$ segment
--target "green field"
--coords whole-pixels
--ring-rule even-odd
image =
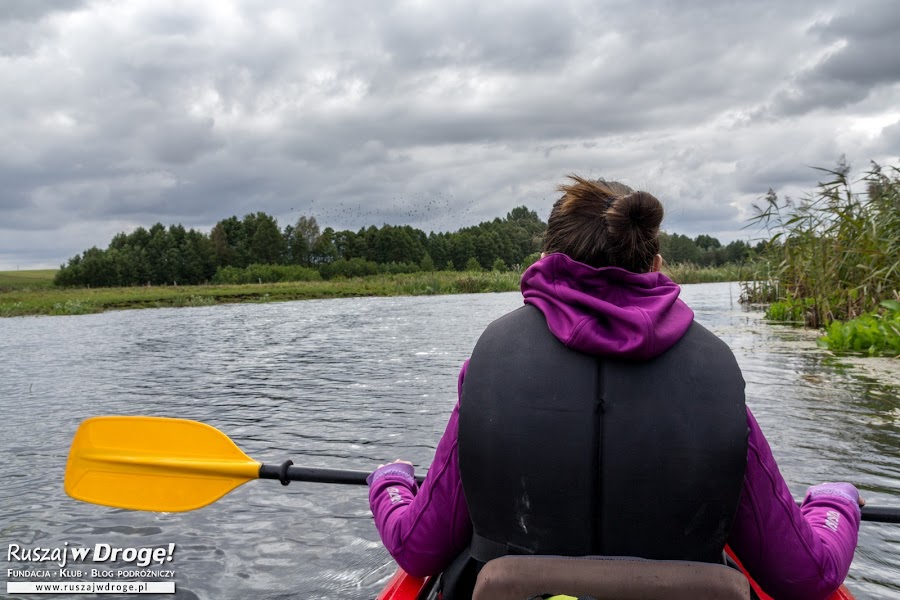
[[[0,271],[0,292],[14,289],[31,288],[48,288],[52,286],[57,269],[49,269],[45,270]]]

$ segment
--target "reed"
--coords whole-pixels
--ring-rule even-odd
[[[769,237],[763,259],[757,263],[752,283],[744,284],[744,300],[751,302],[789,302],[792,310],[782,311],[794,318],[797,302],[802,303],[803,321],[811,327],[823,327],[835,321],[845,321],[876,310],[883,301],[900,299],[900,169],[874,164],[857,182],[851,182],[848,166],[843,161],[834,169],[818,169],[828,175],[828,181],[819,184],[814,194],[798,202],[788,198],[781,200],[771,190],[751,222],[764,228]],[[861,185],[861,193],[854,190]]]

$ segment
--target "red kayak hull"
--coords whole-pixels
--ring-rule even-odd
[[[748,575],[744,567],[740,561],[735,555],[729,546],[725,546],[725,551],[737,564],[748,579],[753,589],[759,597],[760,600],[774,600],[771,596],[764,592],[753,578]],[[827,600],[855,600],[853,594],[842,584]]]
[[[426,591],[431,587],[429,584],[431,577],[422,578],[414,577],[408,574],[399,567],[377,597],[377,600],[416,600],[425,595]]]

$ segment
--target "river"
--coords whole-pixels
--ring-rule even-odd
[[[457,373],[486,324],[522,303],[519,293],[394,298],[365,298],[112,312],[83,316],[0,319],[0,544],[4,583],[8,569],[39,566],[8,559],[9,544],[42,548],[89,546],[142,547],[176,545],[172,561],[162,568],[175,570],[176,598],[372,598],[394,568],[371,521],[365,487],[252,481],[209,506],[187,513],[142,513],[90,505],[72,500],[63,493],[65,462],[72,437],[82,419],[102,414],[154,415],[196,419],[220,428],[254,459],[275,464],[289,458],[299,465],[367,469],[400,456],[426,469],[456,398]],[[809,485],[832,479],[857,483],[871,505],[900,506],[900,407],[895,360],[880,375],[817,349],[806,333],[764,323],[761,313],[739,306],[737,284],[684,285],[682,296],[701,322],[732,346],[747,382],[747,400],[764,430],[794,495],[799,498]],[[900,599],[900,526],[865,523],[847,584],[860,599]]]

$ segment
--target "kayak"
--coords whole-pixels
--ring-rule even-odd
[[[729,557],[739,566],[741,570],[748,579],[754,591],[761,600],[774,600],[771,596],[765,593],[753,579],[747,573],[745,569],[730,547],[726,546],[725,550]],[[829,596],[828,600],[855,600],[853,594],[842,584],[838,589]]]
[[[437,597],[435,587],[438,577],[415,577],[398,568],[377,597],[377,600],[426,600]],[[754,580],[749,576],[741,563],[733,553],[730,548],[726,546],[726,552],[739,567],[749,581],[759,600],[773,600],[773,598],[764,592]],[[855,596],[842,584],[827,600],[855,600]]]

